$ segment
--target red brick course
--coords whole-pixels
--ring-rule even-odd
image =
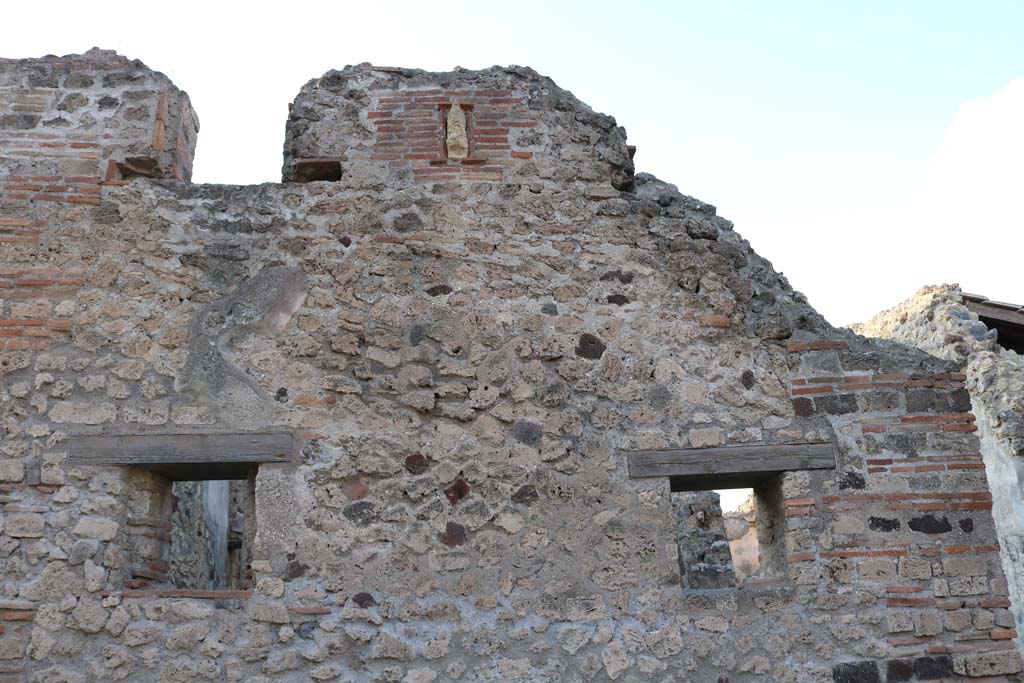
[[[368,159],[387,162],[397,168],[411,168],[415,177],[421,180],[501,180],[514,160],[532,159],[533,152],[513,149],[510,137],[512,129],[532,127],[536,125],[535,115],[529,111],[525,98],[512,91],[473,89],[447,91],[433,90],[381,91],[367,117],[375,133],[375,145]],[[461,160],[448,159],[444,137],[446,115],[455,101],[466,111],[469,143],[469,157]]]
[[[976,419],[971,412],[954,412],[941,407],[962,405],[965,377],[962,373],[917,374],[894,372],[835,372],[836,360],[841,367],[847,342],[824,340],[788,344],[790,353],[832,352],[829,374],[795,376],[789,390],[798,417],[826,417],[847,442],[857,443],[850,459],[838,466],[859,475],[853,488],[783,501],[788,526],[829,533],[831,545],[825,549],[790,548],[785,560],[803,578],[810,564],[818,564],[819,577],[831,582],[830,563],[851,563],[862,581],[875,582],[885,595],[885,607],[913,618],[932,610],[1006,609],[1010,601],[999,593],[1002,574],[991,523],[992,495],[986,490],[970,490],[967,475],[985,469],[974,434]],[[955,631],[943,626],[937,635],[890,635],[889,642],[901,658],[932,654],[975,654],[1007,649],[1017,635],[1015,629],[998,627],[975,631]],[[1019,678],[998,676],[990,680],[1014,680]],[[972,575],[980,569],[988,573],[982,577]],[[959,564],[972,557],[979,559],[966,565]],[[913,438],[915,450],[905,450]],[[946,562],[953,575],[945,576]]]

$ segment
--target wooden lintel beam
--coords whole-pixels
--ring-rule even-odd
[[[291,460],[293,451],[293,434],[286,432],[245,432],[235,433],[148,434],[144,435],[81,435],[71,437],[69,445],[69,465],[100,465],[104,464],[127,465],[204,464],[286,462]]]
[[[251,598],[253,591],[249,590],[186,589],[124,589],[119,591],[115,590],[100,591],[100,595],[104,597],[118,595],[124,598],[172,598],[218,600],[247,600]]]
[[[836,469],[836,460],[833,445],[827,442],[821,443],[750,445],[686,449],[640,450],[626,452],[629,478],[672,477],[711,477],[727,475],[766,475],[788,471],[823,469]]]
[[[970,312],[976,313],[980,318],[987,318],[1002,323],[1024,327],[1024,314],[1018,311],[999,306],[983,303],[969,301],[964,304]]]

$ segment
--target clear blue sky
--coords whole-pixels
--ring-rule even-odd
[[[1009,152],[1022,138],[1016,115],[1024,96],[988,99],[1024,74],[1024,2],[587,2],[477,2],[299,3],[174,3],[158,6],[114,1],[100,9],[78,2],[20,3],[5,10],[11,26],[46,25],[52,29],[5,31],[1,56],[18,57],[83,51],[94,45],[116,49],[168,74],[191,95],[202,122],[195,181],[248,183],[278,180],[286,107],[302,83],[328,69],[361,62],[440,69],[510,64],[531,65],[599,110],[615,115],[638,147],[637,166],[712,204],[835,323],[852,323],[912,294],[917,286],[945,279],[999,298],[1024,302],[1024,291],[1007,272],[1016,267],[1024,226],[1012,183],[997,192],[979,181],[977,190],[943,193],[934,188],[965,186],[956,173],[972,178],[996,168],[1000,178],[1024,178]],[[963,105],[989,101],[953,135],[949,132]],[[1001,261],[981,260],[983,243],[1001,245]],[[983,145],[975,142],[994,121],[1010,122]],[[964,140],[956,155],[944,151],[950,137]],[[983,204],[992,210],[977,221],[974,207]],[[957,207],[938,210],[953,193]],[[973,158],[968,150],[982,147],[986,156]]]

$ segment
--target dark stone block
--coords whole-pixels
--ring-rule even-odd
[[[973,518],[964,518],[959,520],[958,524],[964,533],[969,533],[973,532],[974,528]]]
[[[445,489],[445,494],[451,504],[456,505],[470,494],[470,487],[468,483],[462,479],[458,479]]]
[[[688,235],[694,239],[717,240],[719,235],[717,227],[709,221],[695,218],[691,218],[686,221],[685,229]]]
[[[937,395],[935,391],[931,389],[914,389],[906,392],[906,409],[908,413],[922,413],[931,412],[935,410],[937,403]]]
[[[816,397],[814,400],[816,411],[820,413],[824,413],[834,415],[842,415],[857,412],[858,408],[856,397],[852,394],[836,394]]]
[[[844,371],[844,367],[840,362],[838,354],[834,351],[828,350],[820,350],[818,351],[811,351],[801,354],[801,372],[807,376],[825,376],[842,375]]]
[[[421,475],[429,469],[429,458],[419,453],[415,453],[406,457],[404,462],[406,470],[415,475]]]
[[[347,506],[343,510],[343,515],[348,519],[360,526],[365,526],[375,522],[378,518],[378,513],[374,504],[368,501],[360,501]]]
[[[793,332],[791,325],[782,315],[771,315],[755,321],[754,329],[757,336],[763,339],[770,340],[782,340],[791,337]]]
[[[908,526],[914,531],[929,534],[936,534],[950,532],[952,528],[947,518],[943,517],[937,518],[929,513],[912,519],[908,522]]]
[[[624,295],[620,294],[614,294],[606,296],[608,303],[620,306],[627,304],[630,301],[629,298]]]
[[[403,233],[417,231],[423,228],[423,221],[415,212],[407,212],[397,217],[394,221],[394,227],[396,231]]]
[[[453,291],[451,287],[447,285],[442,284],[440,285],[436,285],[427,289],[426,293],[433,297],[449,294]]]
[[[973,338],[978,341],[983,341],[988,337],[989,329],[984,324],[979,321],[970,324],[968,329]]]
[[[420,324],[415,324],[410,328],[409,339],[412,346],[418,346],[427,336],[427,331],[425,326]]]
[[[94,79],[86,74],[80,73],[70,73],[65,77],[64,88],[69,89],[82,89],[92,87],[94,83]]]
[[[1004,409],[998,411],[997,415],[1000,426],[1000,431],[1008,436],[1012,439],[1019,439],[1024,437],[1024,421],[1014,410]]]
[[[620,270],[613,270],[603,274],[600,278],[601,281],[608,281],[617,280],[623,284],[628,284],[632,282],[634,278],[634,273],[630,272],[624,272]]]
[[[747,389],[751,389],[755,384],[755,377],[753,372],[749,369],[742,372],[740,381],[742,385]]]
[[[447,546],[452,547],[460,546],[464,544],[466,540],[466,531],[465,527],[459,524],[449,521],[446,526],[446,530],[440,537],[442,543]]]
[[[748,257],[746,251],[741,247],[730,242],[716,242],[710,246],[710,251],[732,262],[732,265],[737,269],[741,268],[746,265]],[[733,282],[743,282],[741,280]]]
[[[913,457],[918,455],[921,450],[927,447],[927,436],[923,434],[886,434],[883,444],[883,448],[897,453]]]
[[[848,371],[853,372],[857,371],[872,372],[880,372],[882,359],[879,353],[873,352],[857,352],[849,351],[844,353],[843,358],[843,367]]]
[[[511,496],[511,500],[516,503],[528,505],[538,500],[539,496],[535,486],[531,485],[524,485]]]
[[[588,333],[586,333],[580,336],[579,342],[575,350],[575,354],[580,357],[595,360],[600,359],[606,349],[606,345],[597,337]]]
[[[70,93],[63,98],[56,108],[62,111],[74,112],[88,104],[89,100],[86,96],[80,93]],[[125,120],[142,120],[137,117],[132,117],[128,115],[131,110],[125,113]]]
[[[30,486],[35,486],[41,484],[41,464],[40,459],[36,456],[31,456],[23,461],[25,468],[24,484]]]
[[[357,606],[363,609],[367,609],[376,605],[377,604],[372,594],[365,592],[359,592],[354,595],[352,599]]]
[[[898,408],[899,400],[899,396],[896,392],[888,391],[870,391],[859,394],[859,400],[862,411],[889,411]]]
[[[840,490],[846,490],[851,489],[860,490],[866,488],[866,482],[864,478],[860,473],[854,472],[845,472],[840,479],[839,484]]]
[[[553,407],[559,405],[568,399],[569,395],[568,387],[564,383],[559,380],[555,380],[544,386],[539,393],[538,397],[542,404]]]
[[[157,95],[156,91],[143,89],[141,90],[129,90],[124,93],[124,97],[126,100],[137,101],[141,101],[151,99]]]
[[[541,306],[541,312],[547,315],[558,315],[558,310],[557,305],[553,303],[546,303]]]
[[[511,427],[510,434],[514,439],[526,445],[535,447],[540,444],[542,437],[542,427],[539,423],[523,420],[517,420]]]
[[[294,559],[294,556],[290,556],[289,561],[285,568],[285,573],[284,577],[286,581],[289,581],[300,577],[304,575],[308,569],[308,566]]]
[[[908,659],[902,659],[898,660],[891,660],[886,663],[886,679],[887,683],[901,683],[912,680],[913,674],[913,662]]]
[[[284,238],[279,243],[281,248],[287,253],[293,256],[300,256],[304,254],[307,248],[308,240],[303,237],[293,237],[291,238]]]
[[[661,410],[668,406],[670,402],[673,402],[675,398],[673,392],[663,385],[658,385],[651,387],[647,392],[647,399],[651,406],[657,410]]]
[[[900,529],[901,525],[900,521],[897,519],[883,518],[873,516],[869,518],[869,528],[874,531],[890,532]]]
[[[940,451],[947,451],[968,453],[977,452],[978,446],[978,437],[975,433],[955,432],[932,432],[930,433],[920,433],[915,436],[924,437],[921,441],[921,450],[928,449]]]
[[[950,392],[947,397],[947,407],[950,412],[958,413],[969,412],[972,410],[971,398],[967,389],[961,388]]]
[[[143,79],[143,75],[134,73],[124,72],[116,72],[104,76],[103,81],[103,86],[107,88],[113,88],[137,82]]]
[[[835,683],[881,683],[880,675],[877,664],[872,661],[861,661],[863,662],[846,663],[833,666],[833,679]]]
[[[688,588],[695,590],[703,590],[734,587],[736,583],[736,578],[731,566],[705,563],[700,563],[694,566],[687,568],[686,573]]]
[[[59,84],[57,74],[49,71],[40,71],[29,74],[28,81],[29,86],[36,88],[58,88]],[[71,87],[66,85],[65,87]]]
[[[943,678],[954,675],[952,659],[949,655],[938,655],[936,656],[927,656],[918,658],[913,661],[913,671],[918,680],[933,680]]]
[[[32,114],[21,113],[9,114],[0,115],[0,129],[28,130],[34,128],[41,121],[41,116]]]
[[[792,400],[795,415],[798,417],[811,417],[814,413],[814,403],[810,398],[804,397],[799,397]]]

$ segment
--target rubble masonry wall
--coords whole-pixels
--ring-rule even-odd
[[[865,683],[968,678],[1019,680],[1021,666],[971,404],[956,365],[900,345],[871,341],[831,327],[709,206],[633,169],[622,128],[527,68],[434,74],[361,65],[306,84],[291,111],[285,177],[305,160],[330,158],[340,165],[338,181],[253,186],[191,185],[183,179],[107,176],[104,146],[96,147],[89,202],[46,198],[8,186],[35,173],[20,153],[21,128],[0,128],[0,387],[3,430],[0,488],[0,681],[135,681],[752,681]],[[205,600],[176,596],[158,581],[136,583],[139,558],[160,556],[167,481],[130,468],[70,466],[66,446],[73,435],[252,430],[270,426],[291,429],[299,443],[293,462],[258,467],[250,590]],[[668,480],[629,480],[624,450],[805,442],[834,440],[838,469],[783,477],[785,575],[773,582],[712,590],[683,590]],[[471,163],[445,158],[440,127],[428,152],[394,151],[441,122],[440,107],[473,104],[467,123]],[[21,83],[60,59],[0,62],[0,83]],[[72,91],[60,81],[41,99],[60,103]],[[0,122],[18,96],[0,89]],[[404,115],[431,112],[414,132]]]

